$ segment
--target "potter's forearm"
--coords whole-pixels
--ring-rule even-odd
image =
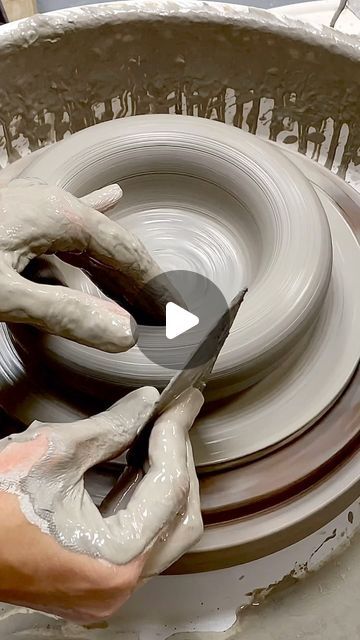
[[[155,388],[142,388],[130,394],[102,414],[71,424],[32,424],[25,432],[0,440],[0,600],[27,605],[81,621],[102,619],[117,610],[143,578],[163,570],[198,540],[202,532],[199,490],[188,432],[203,403],[200,391],[190,389],[154,424],[149,447],[149,469],[124,509],[107,516],[102,515],[85,489],[83,475],[90,467],[124,453],[152,414],[159,395]],[[177,299],[170,285],[142,288],[161,271],[139,240],[100,213],[113,206],[121,196],[120,186],[113,185],[80,200],[57,188],[21,183],[0,190],[0,321],[28,322],[45,330],[87,345],[113,352],[125,350],[134,344],[130,315],[113,302],[64,287],[37,284],[24,279],[21,273],[32,258],[51,253],[81,254],[90,268],[95,262],[111,270],[111,276],[126,299],[128,294],[141,291],[140,309],[156,318],[164,312],[166,301]]]
[[[84,487],[83,475],[89,468],[126,450],[152,413],[159,394],[154,388],[144,388],[129,394],[106,412],[74,424],[46,424],[34,423],[23,433],[0,440],[0,600],[27,605],[74,619],[91,619],[93,603],[102,603],[95,619],[109,615],[121,605],[143,578],[163,570],[198,540],[202,532],[199,491],[188,432],[203,402],[201,392],[193,389],[183,394],[178,400],[154,425],[149,444],[149,469],[125,508],[103,517]]]
[[[106,618],[119,608],[130,596],[138,584],[146,557],[141,557],[124,567],[112,566],[64,549],[52,538],[27,521],[20,508],[18,498],[12,495],[0,492],[0,511],[1,515],[0,534],[0,602],[26,606],[55,614],[80,622],[89,622]]]

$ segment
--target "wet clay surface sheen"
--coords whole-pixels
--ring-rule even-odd
[[[319,29],[272,17],[259,11],[221,5],[182,4],[154,3],[143,5],[119,3],[111,7],[75,10],[63,15],[36,18],[32,29],[10,26],[0,48],[0,65],[4,78],[4,111],[1,115],[3,153],[0,160],[3,165],[27,152],[98,122],[128,115],[155,113],[179,113],[217,119],[295,149],[356,184],[359,160],[359,45],[357,41],[324,28]],[[358,493],[357,448],[358,397],[357,373],[345,394],[330,412],[308,431],[276,452],[267,451],[267,457],[237,469],[201,479],[204,512],[208,522],[203,540],[175,571],[190,571],[233,564],[287,544],[327,521]],[[322,176],[319,189],[329,194],[355,233],[359,226],[358,201],[336,185],[329,174]],[[70,420],[82,414],[76,395],[57,407]],[[23,363],[15,358],[16,365],[7,382],[16,380],[18,391],[24,382]],[[27,415],[39,392],[35,389],[24,399],[20,413]],[[52,401],[52,389],[42,394],[42,406],[36,405],[39,413],[48,411]],[[29,61],[42,75],[42,84],[25,75]],[[5,396],[10,410],[16,405],[16,395],[7,383]],[[234,526],[215,524],[230,514]],[[91,51],[93,65],[89,66],[84,51]],[[257,513],[252,503],[269,510]],[[295,465],[289,464],[288,451],[294,456]],[[250,472],[259,469],[256,481]],[[319,514],[312,523],[310,512]],[[275,477],[277,468],[281,471],[280,480]],[[32,95],[31,101],[18,95]],[[89,400],[88,411],[96,404]],[[159,45],[154,52],[153,41]]]
[[[347,391],[340,403],[306,434],[284,447],[260,460],[236,470],[206,477],[201,480],[202,506],[207,526],[204,537],[192,554],[172,570],[189,571],[189,560],[192,567],[202,570],[205,566],[203,558],[209,559],[209,547],[215,532],[215,523],[222,523],[230,518],[238,523],[245,537],[251,535],[251,513],[257,528],[261,526],[261,509],[271,509],[276,514],[278,509],[283,509],[284,500],[294,499],[295,505],[299,488],[312,490],[315,481],[327,478],[338,469],[349,447],[355,444],[358,426],[357,397]],[[356,308],[356,300],[348,297],[348,288],[351,281],[350,272],[337,271],[338,256],[354,254],[355,263],[358,255],[356,240],[349,229],[342,221],[342,217],[335,205],[323,198],[321,191],[325,178],[306,166],[307,176],[319,191],[319,197],[324,204],[334,237],[334,283],[345,300]],[[43,411],[53,411],[51,397],[41,392],[41,402],[35,405]],[[242,543],[239,537],[232,557],[230,549],[226,555],[222,552],[222,563],[231,564],[238,553]],[[56,409],[63,418],[74,414],[71,402],[62,406],[57,404]],[[331,299],[333,283],[330,288],[330,317],[333,317],[333,309],[342,316],[341,307]],[[342,385],[337,387],[337,393],[341,393],[341,388],[353,371],[357,359],[356,354]],[[351,191],[343,193],[340,189],[342,203],[344,198],[352,202]],[[23,406],[22,411],[28,411],[32,401],[30,394]],[[34,163],[33,175],[45,163],[41,160]],[[209,566],[215,566],[218,561],[212,551]],[[74,398],[74,407],[78,406],[81,415],[81,398]],[[315,457],[307,455],[308,449],[320,452]],[[346,207],[347,219],[351,219],[352,207]],[[332,203],[337,203],[337,192],[334,187]],[[293,465],[288,465],[288,450],[293,458]],[[346,430],[341,419],[346,411]],[[209,404],[206,410],[210,415],[214,405]],[[296,536],[307,529],[298,527]],[[254,549],[245,552],[243,558],[250,557],[245,553],[254,553]],[[225,401],[225,406],[231,406],[232,399]],[[283,539],[277,536],[278,543],[284,544]],[[234,539],[228,543],[230,548],[234,543]],[[355,212],[356,198],[352,204]],[[319,335],[327,335],[321,330]],[[47,384],[48,392],[53,392]],[[210,132],[212,124],[208,122]],[[90,403],[86,409],[90,412]],[[277,474],[279,468],[283,473]],[[351,409],[347,409],[349,401]],[[222,429],[219,422],[217,428]],[[304,511],[302,517],[307,518]],[[295,357],[295,371],[297,361]],[[239,500],[239,486],[241,490]]]

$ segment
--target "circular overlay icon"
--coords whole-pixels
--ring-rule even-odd
[[[174,292],[174,299],[167,302],[166,307],[166,317],[162,326],[137,325],[138,340],[137,345],[148,360],[167,369],[178,370],[204,365],[212,358],[217,349],[219,342],[219,332],[216,327],[222,322],[226,331],[226,323],[229,316],[229,309],[226,299],[218,287],[208,278],[192,271],[176,270],[158,276],[147,283],[146,287],[153,292],[163,290],[169,286],[169,280]],[[144,295],[144,291],[138,295]]]

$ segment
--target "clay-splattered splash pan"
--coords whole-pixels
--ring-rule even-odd
[[[77,59],[94,99],[89,113],[81,100],[72,111],[71,103],[62,105],[63,67],[57,44],[51,51],[55,72],[43,68],[47,98],[34,96],[38,112],[43,114],[42,130],[34,119],[31,149],[42,136],[57,136],[117,116],[157,111],[211,117],[289,145],[278,148],[229,127],[205,120],[165,116],[126,119],[89,129],[42,153],[22,173],[60,185],[79,195],[114,180],[120,181],[126,196],[112,215],[138,233],[166,269],[187,267],[204,273],[218,284],[230,300],[234,288],[247,283],[251,292],[220,359],[209,387],[207,406],[192,435],[200,479],[206,530],[202,542],[175,567],[175,571],[207,570],[250,560],[290,544],[327,522],[359,494],[359,403],[358,378],[360,298],[355,283],[359,272],[359,196],[350,186],[310,160],[287,149],[294,147],[356,182],[358,125],[355,96],[359,96],[359,48],[349,39],[336,36],[336,47],[331,33],[282,23],[266,14],[231,7],[187,6],[187,18],[174,7],[166,30],[160,29],[146,9],[134,16],[123,7],[99,10],[96,18],[104,22],[103,40],[111,48],[115,31],[119,48],[111,51],[115,59],[129,59],[130,68],[118,65],[116,79],[125,88],[121,94],[100,71],[105,59],[111,70],[108,48],[100,61],[95,54],[93,73]],[[3,326],[1,353],[1,401],[7,412],[24,424],[32,419],[67,420],[93,412],[100,406],[94,388],[108,401],[122,388],[147,383],[163,386],[171,373],[144,364],[138,351],[114,358],[50,337],[41,342],[41,368],[35,368],[27,336]],[[164,55],[157,67],[155,85],[147,80],[148,37],[154,37],[165,52],[170,31],[176,53],[176,91]],[[90,475],[89,486],[97,500],[106,493],[120,469],[115,463]],[[14,154],[19,146],[13,135],[25,117],[17,114],[8,129],[3,125],[7,153]],[[85,277],[64,268],[64,278],[70,285],[95,290]],[[207,67],[209,44],[222,41],[219,61]],[[224,58],[254,61],[233,75]],[[77,12],[80,35],[86,41],[87,29],[81,21],[92,11]],[[52,18],[42,18],[44,31],[49,39]],[[76,386],[67,387],[68,371],[76,372]],[[133,57],[136,47],[144,47],[143,57]],[[193,26],[196,48],[188,38]],[[51,105],[50,97],[55,90],[58,102]],[[183,53],[185,30],[189,53]],[[12,76],[5,74],[11,95]],[[57,375],[48,376],[44,365]],[[258,47],[266,53],[256,58]],[[1,60],[5,72],[9,61]],[[76,125],[80,112],[85,118]]]

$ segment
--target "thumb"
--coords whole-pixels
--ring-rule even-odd
[[[66,458],[71,458],[71,463],[80,478],[86,471],[95,465],[118,456],[128,448],[137,434],[151,416],[159,397],[158,391],[152,387],[144,387],[130,393],[107,410],[93,417],[70,424],[64,424],[58,425],[58,432],[63,444]]]
[[[101,189],[94,191],[80,199],[82,203],[91,208],[103,213],[115,206],[119,201],[123,195],[123,191],[118,184],[111,184]]]

